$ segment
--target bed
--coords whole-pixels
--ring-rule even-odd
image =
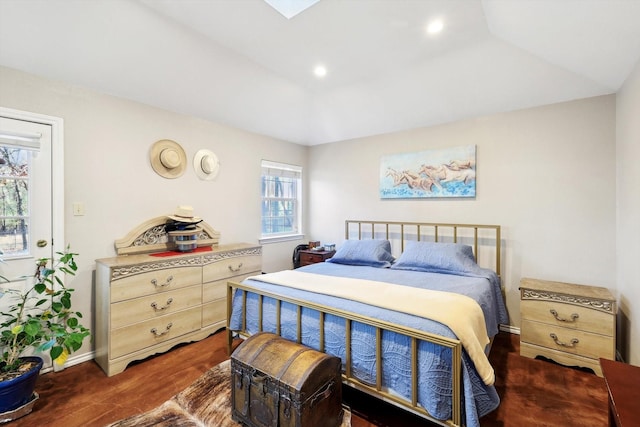
[[[241,283],[228,282],[227,328],[230,352],[233,336],[247,337],[260,331],[268,331],[342,358],[343,383],[412,412],[440,425],[479,426],[481,417],[499,406],[499,398],[493,385],[494,373],[487,356],[492,338],[498,333],[499,325],[509,323],[499,281],[501,257],[500,226],[459,224],[346,220],[345,239],[330,262],[319,263],[297,269],[251,277]]]

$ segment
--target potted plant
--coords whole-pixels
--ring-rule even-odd
[[[70,354],[80,349],[85,338],[90,337],[90,331],[80,324],[81,313],[72,311],[71,297],[74,290],[65,286],[63,279],[65,274],[74,275],[77,269],[73,253],[68,248],[63,252],[58,252],[59,259],[44,258],[36,260],[36,270],[32,280],[26,280],[23,290],[10,289],[6,291],[10,300],[9,308],[0,314],[0,414],[10,412],[26,404],[32,399],[33,389],[43,363],[41,358],[37,356],[26,357],[28,352],[48,352],[53,362],[62,365]]]

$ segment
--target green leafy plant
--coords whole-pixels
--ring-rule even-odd
[[[56,364],[64,364],[70,354],[80,349],[85,338],[90,337],[90,330],[79,324],[83,314],[72,310],[72,294],[75,290],[65,286],[63,279],[64,275],[75,275],[77,268],[74,256],[79,255],[70,252],[68,246],[64,252],[58,252],[59,259],[42,258],[36,261],[36,269],[32,285],[26,284],[24,290],[10,289],[6,291],[12,299],[7,311],[0,314],[0,372],[11,372],[17,370],[20,365],[20,358],[28,348],[32,348],[42,352],[48,352]]]

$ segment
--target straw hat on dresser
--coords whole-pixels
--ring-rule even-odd
[[[184,149],[175,141],[165,139],[155,142],[151,148],[150,153],[150,157],[151,165],[155,172],[165,178],[172,179],[177,178],[184,174],[187,164],[187,158]]]
[[[202,218],[194,216],[194,211],[192,206],[182,205],[177,207],[173,215],[168,215],[169,218],[175,221],[186,223],[197,223],[202,221]]]

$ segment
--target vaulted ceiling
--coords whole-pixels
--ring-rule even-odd
[[[640,58],[640,0],[321,0],[289,20],[263,0],[0,0],[0,64],[5,66],[296,143],[312,145],[444,123],[471,117],[617,92]],[[436,18],[443,22],[442,32],[430,35],[425,28]],[[317,65],[325,66],[327,74],[320,79],[312,73]]]

